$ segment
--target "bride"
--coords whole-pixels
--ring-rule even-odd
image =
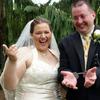
[[[60,100],[57,90],[58,87],[57,82],[57,72],[59,65],[59,51],[53,34],[48,20],[41,18],[36,18],[28,23],[25,27],[16,44],[17,45],[12,45],[9,47],[7,47],[4,43],[3,47],[7,56],[8,56],[6,61],[5,64],[3,72],[1,76],[1,84],[3,88],[5,94],[6,100]]]

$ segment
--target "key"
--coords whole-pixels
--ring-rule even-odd
[[[83,75],[87,72],[78,72],[80,73],[75,72],[73,73],[77,80],[79,77],[79,75]]]

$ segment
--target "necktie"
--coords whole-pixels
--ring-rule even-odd
[[[83,42],[84,53],[85,65],[85,70],[86,68],[87,62],[88,54],[90,43],[90,36],[88,35],[84,36],[83,35],[84,44]]]

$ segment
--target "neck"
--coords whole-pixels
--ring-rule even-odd
[[[49,51],[48,50],[44,51],[39,51],[38,49],[38,53],[43,56],[47,56]]]

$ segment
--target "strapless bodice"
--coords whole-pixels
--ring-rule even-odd
[[[33,60],[31,65],[26,71],[23,77],[18,85],[16,90],[15,93],[15,100],[59,100],[57,96],[57,70],[59,65],[57,62],[56,66],[52,66],[49,64],[45,62],[40,60],[39,58],[38,60],[38,54],[36,49],[34,49],[33,52]],[[51,50],[50,52],[52,52]]]

